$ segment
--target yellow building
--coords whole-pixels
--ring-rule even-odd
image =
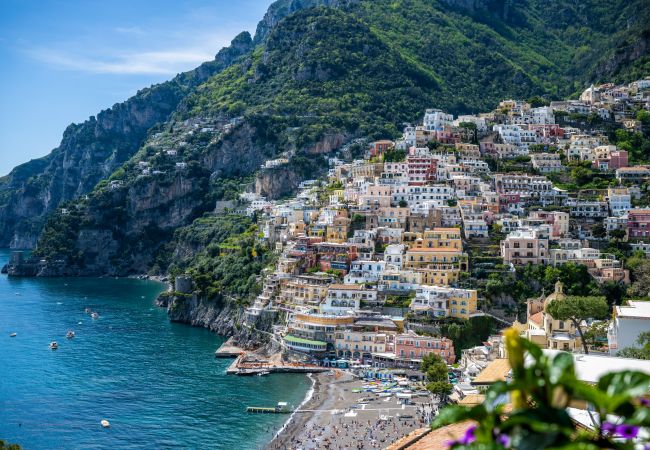
[[[558,300],[564,300],[566,296],[563,291],[563,285],[559,280],[555,286],[555,290],[552,294],[545,298],[529,299],[527,303],[527,321],[526,328],[523,333],[524,337],[544,348],[568,351],[570,352],[581,349],[582,344],[575,326],[571,321],[563,321],[554,319],[551,315],[546,312],[546,308],[551,301]]]
[[[332,225],[328,225],[326,229],[326,240],[329,242],[339,243],[343,243],[347,241],[347,236],[351,221],[348,217],[347,212],[343,210],[338,212],[336,217],[334,217]]]
[[[462,249],[462,237],[460,228],[435,228],[433,229],[424,231],[420,240],[416,240],[413,248],[447,248]]]
[[[278,301],[283,304],[293,305],[318,306],[325,298],[327,294],[329,285],[334,279],[328,275],[315,275],[301,275],[281,281],[280,286],[280,291],[278,297]]]

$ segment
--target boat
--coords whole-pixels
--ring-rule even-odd
[[[87,307],[87,309],[86,307],[84,311],[86,312],[85,313],[89,314],[92,313],[92,309]]]
[[[69,330],[66,334],[66,338],[71,339],[75,337],[75,332],[71,330]]]
[[[110,426],[110,422],[108,420],[104,419],[100,421],[100,424],[105,428],[109,428]]]
[[[258,373],[257,372],[257,376],[265,376],[270,374],[270,371],[266,370],[265,370],[263,371],[262,371]]]
[[[49,345],[49,347],[51,350],[55,350],[58,349],[58,345],[56,341],[52,341]]]
[[[93,319],[97,319],[99,318],[99,314],[97,312],[93,312],[92,311],[91,316]]]
[[[18,334],[14,332],[9,335],[11,337],[16,337],[17,335]]]

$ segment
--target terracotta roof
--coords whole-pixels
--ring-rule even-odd
[[[410,450],[435,450],[448,448],[447,442],[456,440],[464,436],[466,430],[475,422],[467,421],[442,427],[432,431],[411,445],[402,448]]]
[[[328,287],[331,290],[335,289],[340,290],[364,290],[365,286],[362,284],[333,284]]]
[[[496,359],[490,362],[486,368],[482,370],[472,382],[473,385],[483,385],[492,384],[498,381],[504,381],[511,368],[507,359]]]
[[[468,406],[475,406],[481,404],[485,401],[485,395],[479,394],[471,394],[466,396],[458,402],[459,405]]]
[[[532,315],[529,317],[529,321],[531,321],[537,324],[541,325],[542,323],[543,316],[543,312],[541,311],[537,313]]]
[[[413,248],[409,250],[407,250],[407,253],[412,252],[447,252],[462,253],[461,249],[442,247],[436,247],[432,248]]]

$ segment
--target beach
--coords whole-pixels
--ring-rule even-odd
[[[412,431],[427,425],[427,418],[431,411],[430,397],[415,397],[410,405],[403,405],[394,397],[380,397],[374,393],[360,392],[366,382],[354,377],[350,372],[338,371],[313,375],[314,384],[311,396],[292,416],[275,438],[267,445],[266,449],[329,449],[334,450],[383,448]]]

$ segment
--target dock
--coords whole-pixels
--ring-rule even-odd
[[[285,402],[280,402],[274,407],[264,407],[248,406],[246,409],[247,412],[252,413],[277,414],[287,414],[293,412],[289,407],[289,405]]]
[[[309,373],[326,372],[332,369],[316,365],[285,362],[245,362],[245,354],[240,354],[225,372],[228,374],[243,376],[251,376],[263,373]]]
[[[243,349],[233,344],[232,338],[230,338],[220,346],[215,352],[215,358],[236,358],[244,354],[245,352]]]

